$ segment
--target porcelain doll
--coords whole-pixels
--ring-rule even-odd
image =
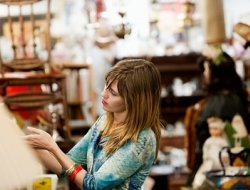
[[[203,162],[195,176],[193,183],[193,188],[197,188],[202,185],[205,179],[205,177],[204,173],[213,170],[218,170],[222,168],[219,158],[219,153],[223,147],[225,147],[229,146],[228,143],[227,138],[225,135],[224,130],[224,126],[225,124],[222,119],[216,117],[212,117],[207,119],[208,126],[209,128],[209,132],[211,136],[206,140],[203,146]]]

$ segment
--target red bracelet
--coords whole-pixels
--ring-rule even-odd
[[[77,164],[78,165],[75,165],[73,172],[68,176],[71,181],[74,181],[77,174],[82,170],[83,170],[83,169],[81,165]]]

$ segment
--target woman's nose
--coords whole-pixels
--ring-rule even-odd
[[[101,93],[101,95],[103,98],[107,98],[108,96],[108,94],[106,89],[105,87]]]

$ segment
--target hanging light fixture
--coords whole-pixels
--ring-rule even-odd
[[[129,24],[128,23],[127,24],[125,20],[126,12],[124,11],[119,11],[118,14],[120,15],[122,22],[121,20],[121,24],[115,26],[114,28],[114,32],[117,37],[121,39],[122,39],[126,38],[124,37],[130,34],[131,32],[131,28]]]

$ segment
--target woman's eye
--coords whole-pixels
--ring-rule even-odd
[[[109,84],[108,83],[107,81],[104,88],[104,89],[109,91],[111,94],[111,95],[115,96],[119,96],[119,93],[113,90]]]
[[[118,96],[119,94],[111,89],[109,89],[111,94],[114,96]]]

